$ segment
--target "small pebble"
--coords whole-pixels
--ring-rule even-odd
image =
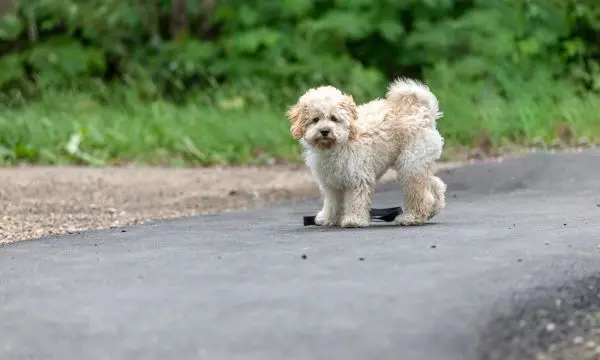
[[[578,336],[574,338],[573,341],[574,344],[580,344],[584,342],[584,341],[583,337],[579,336]]]
[[[366,259],[364,257],[360,257],[359,260],[359,261],[363,261]]]
[[[596,342],[590,340],[586,342],[586,347],[592,349],[592,348],[596,348]]]
[[[435,245],[430,245],[430,248],[437,248],[437,245],[433,244]]]
[[[556,328],[555,324],[553,323],[548,323],[546,326],[546,331],[551,332]]]
[[[307,259],[307,255],[306,254],[302,254],[301,258],[303,259]]]

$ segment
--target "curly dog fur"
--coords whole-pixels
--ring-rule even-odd
[[[445,205],[446,184],[434,174],[435,161],[441,157],[444,140],[436,128],[436,121],[442,116],[437,99],[427,86],[415,80],[400,78],[391,83],[385,97],[357,106],[351,95],[345,94],[333,86],[322,86],[308,90],[299,99],[285,114],[291,122],[290,130],[293,137],[301,143],[304,149],[306,163],[319,185],[323,198],[323,207],[316,216],[316,224],[326,226],[365,227],[370,225],[370,210],[377,180],[390,168],[395,169],[405,195],[405,212],[395,219],[396,224],[406,226],[423,224],[441,211]]]

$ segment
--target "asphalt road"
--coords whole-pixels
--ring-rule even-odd
[[[316,212],[319,201],[291,203],[264,210],[177,219],[125,229],[113,229],[17,243],[0,248],[0,359],[88,360],[105,359],[317,360],[344,359],[452,360],[525,358],[525,352],[585,329],[571,321],[571,331],[544,335],[539,329],[547,317],[566,324],[575,311],[598,311],[598,275],[600,270],[600,151],[591,151],[579,154],[533,155],[500,163],[473,165],[440,173],[449,186],[447,208],[426,227],[403,228],[382,224],[361,230],[302,227],[302,216]],[[374,206],[385,207],[402,204],[398,187],[389,185],[379,191]],[[566,304],[553,313],[535,315],[538,304]]]

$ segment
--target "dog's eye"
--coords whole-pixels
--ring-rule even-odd
[[[313,118],[312,121],[313,123],[317,123],[319,120],[319,118],[317,117]]]
[[[333,116],[330,117],[331,121],[336,122],[338,121],[337,117]]]

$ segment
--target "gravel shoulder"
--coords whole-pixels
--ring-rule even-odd
[[[128,226],[149,221],[176,217],[261,207],[289,200],[302,199],[318,196],[318,188],[308,170],[302,165],[279,165],[264,167],[168,168],[98,168],[76,167],[24,167],[0,169],[0,203],[2,208],[0,222],[0,244],[40,237],[103,228]],[[394,180],[394,172],[388,172],[382,180],[383,184]],[[455,167],[459,163],[441,163],[440,168]]]

